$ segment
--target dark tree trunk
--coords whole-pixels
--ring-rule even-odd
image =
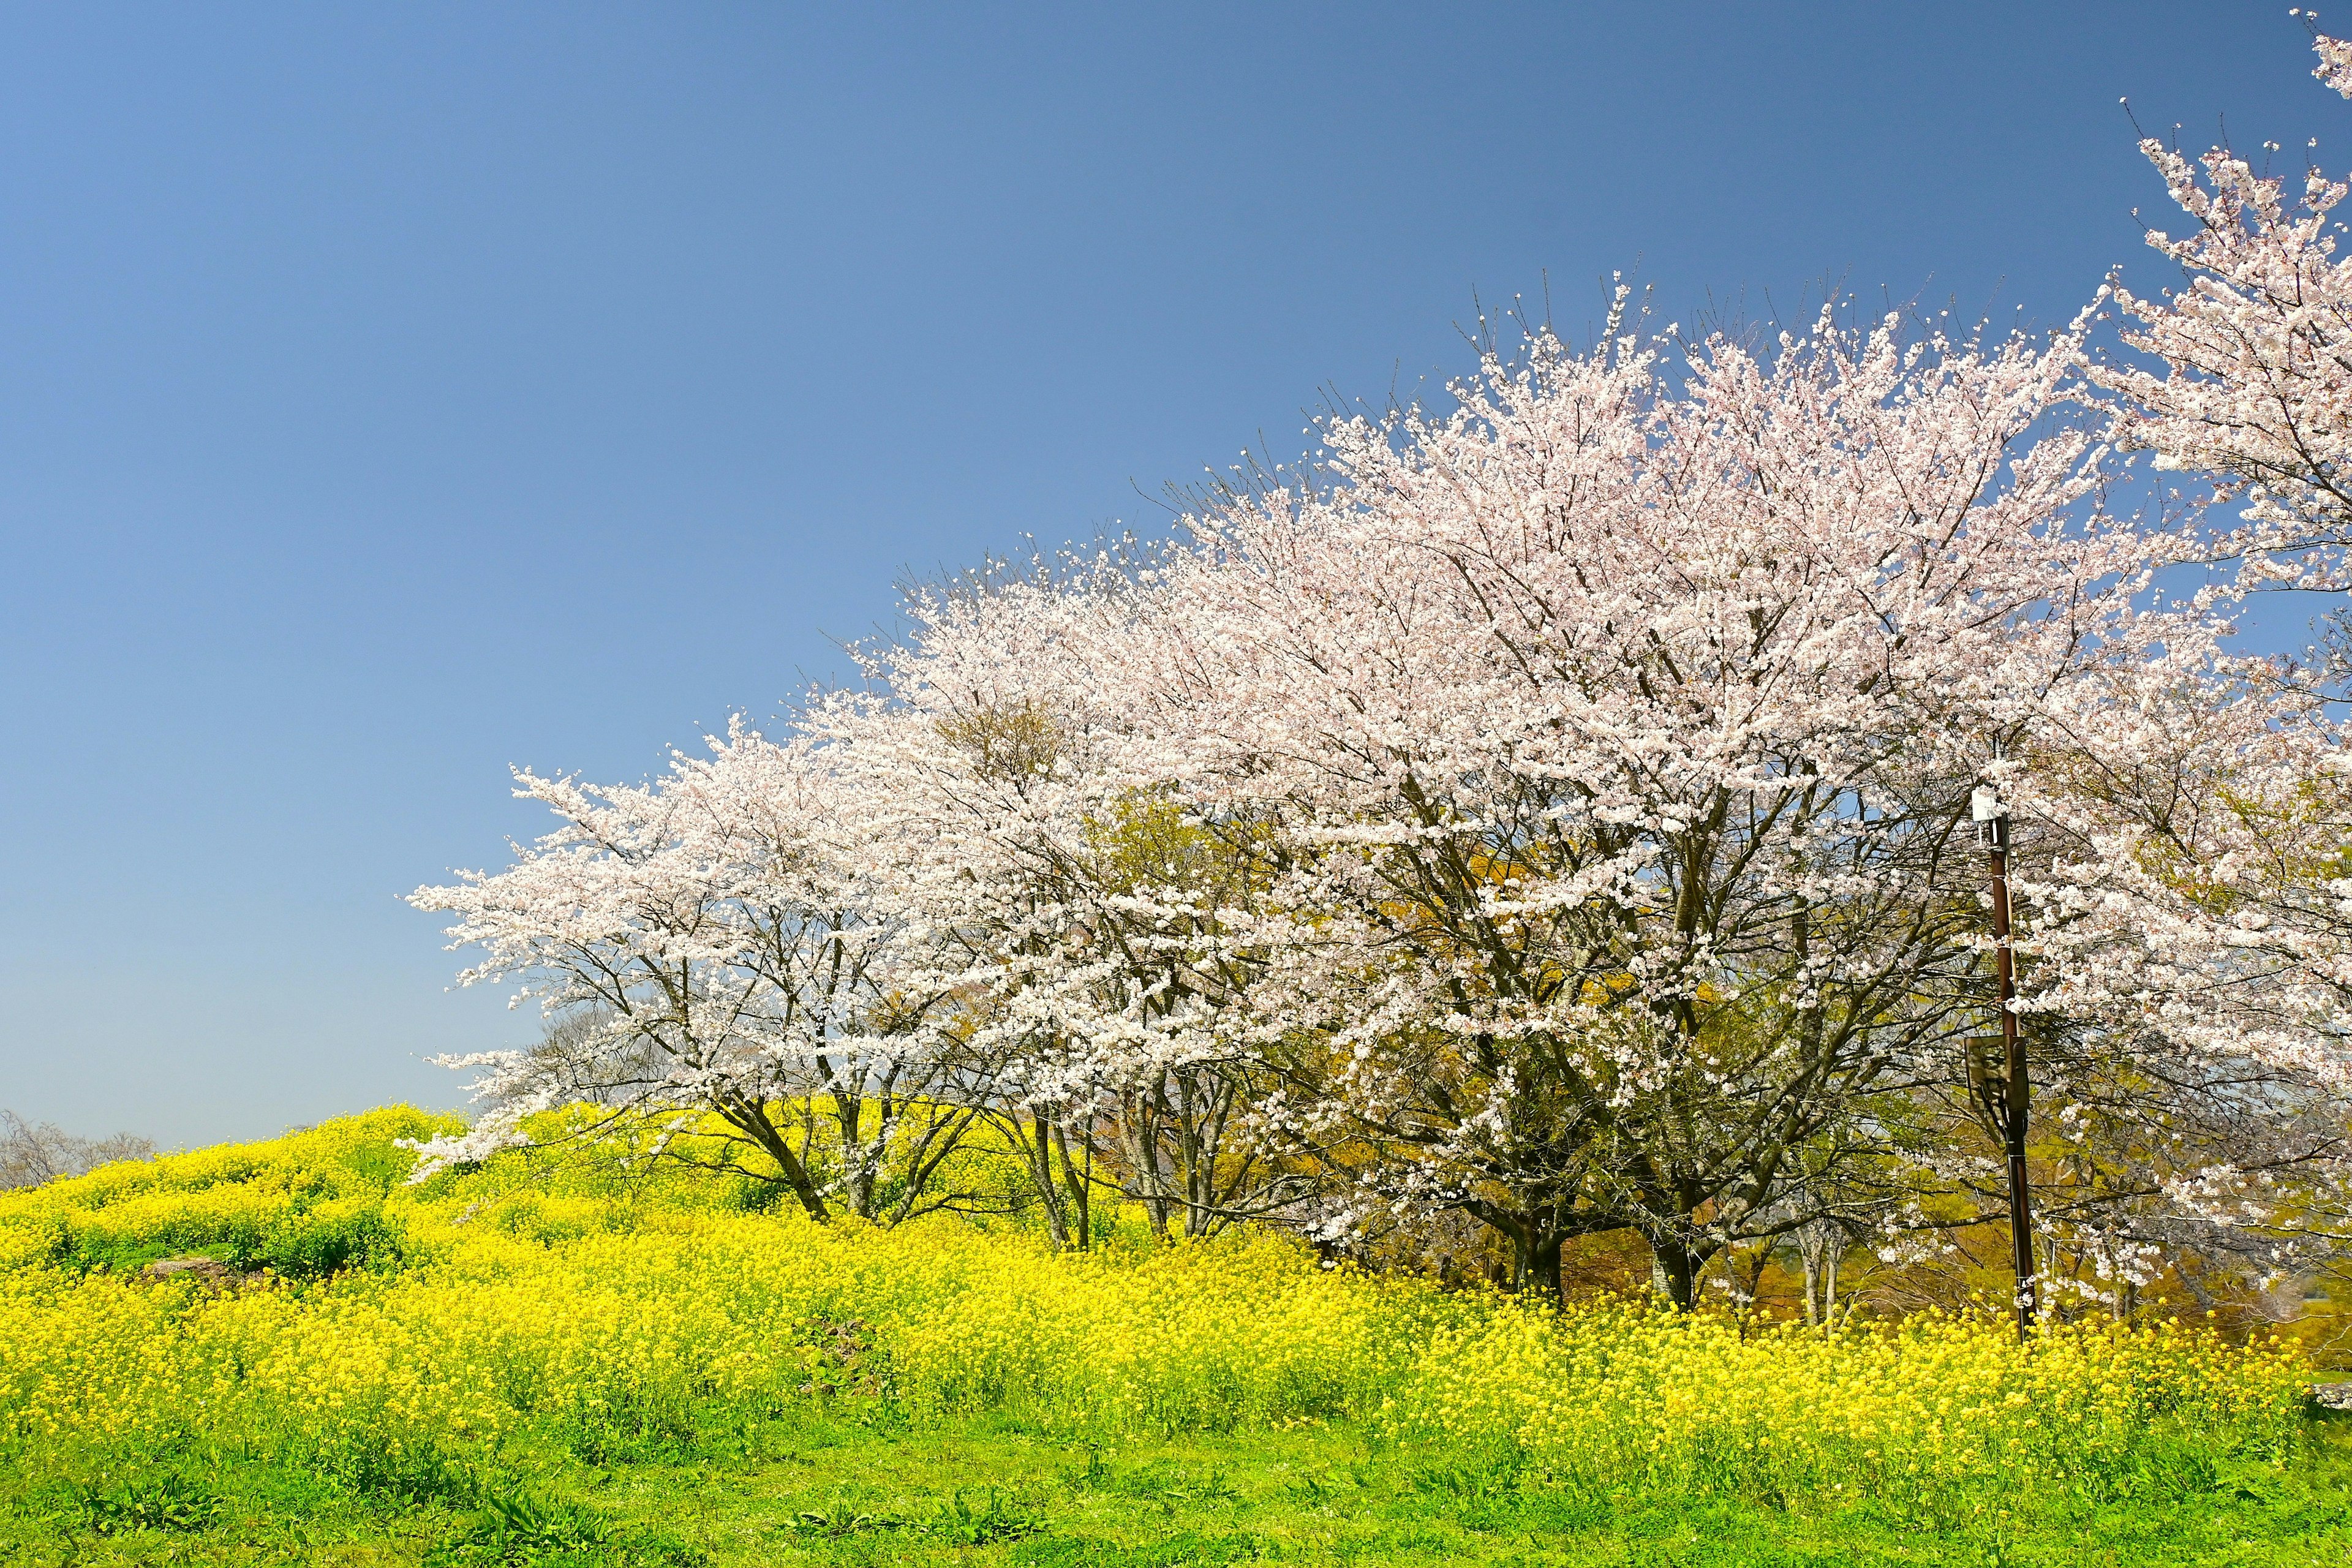
[[[730,1104],[718,1107],[722,1117],[759,1145],[778,1165],[784,1181],[811,1218],[821,1223],[828,1222],[832,1216],[804,1162],[766,1114],[765,1107],[747,1104]]]
[[[1651,1245],[1659,1279],[1677,1311],[1689,1311],[1695,1307],[1698,1271],[1704,1261],[1688,1247],[1678,1240],[1652,1238]]]
[[[1071,1239],[1063,1188],[1055,1170],[1053,1158],[1055,1130],[1049,1119],[1042,1112],[1033,1112],[1031,1132],[1027,1146],[1033,1183],[1043,1207],[1051,1241],[1057,1251],[1068,1250]]]
[[[1562,1258],[1564,1237],[1556,1233],[1540,1237],[1529,1252],[1527,1286],[1546,1291],[1551,1302],[1558,1304],[1563,1300]]]

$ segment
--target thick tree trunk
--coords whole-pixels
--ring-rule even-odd
[[[766,1114],[764,1106],[733,1104],[718,1106],[721,1117],[749,1137],[775,1161],[785,1183],[812,1219],[824,1224],[833,1217],[804,1162]]]
[[[1562,1254],[1567,1233],[1559,1227],[1559,1209],[1549,1205],[1531,1211],[1505,1210],[1481,1202],[1467,1205],[1468,1211],[1511,1243],[1512,1259],[1507,1273],[1498,1268],[1496,1282],[1515,1294],[1533,1289],[1547,1292],[1555,1304],[1563,1299]]]
[[[1671,1300],[1677,1310],[1689,1311],[1696,1306],[1698,1270],[1703,1262],[1691,1248],[1678,1240],[1652,1238],[1650,1243],[1654,1257],[1654,1284]]]
[[[1539,1237],[1529,1252],[1528,1284],[1545,1292],[1555,1306],[1563,1300],[1562,1256],[1564,1238],[1556,1233]]]

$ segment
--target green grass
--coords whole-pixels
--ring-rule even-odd
[[[488,1468],[448,1466],[355,1484],[229,1452],[149,1455],[139,1465],[102,1470],[56,1454],[0,1479],[0,1564],[543,1564],[563,1568],[922,1563],[1022,1564],[1045,1568],[1159,1568],[1264,1560],[1318,1564],[1588,1564],[1645,1568],[1772,1568],[1882,1563],[1993,1565],[2336,1564],[2352,1546],[2352,1419],[2316,1416],[2308,1459],[2289,1471],[2158,1462],[2000,1518],[1977,1500],[1894,1512],[1868,1498],[1795,1504],[1561,1491],[1506,1461],[1384,1448],[1345,1428],[1075,1446],[998,1419],[913,1428],[876,1409],[863,1421],[818,1412],[701,1439],[691,1450],[609,1467],[512,1450]]]

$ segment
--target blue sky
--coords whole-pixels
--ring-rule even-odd
[[[2116,100],[2193,142],[2321,140],[2324,163],[2352,164],[2352,108],[2309,82],[2307,44],[2282,4],[1937,4],[1001,6],[9,6],[0,12],[0,1104],[90,1134],[129,1128],[175,1144],[255,1134],[394,1099],[455,1104],[458,1081],[423,1057],[528,1039],[535,1026],[493,996],[445,991],[456,961],[399,894],[540,829],[505,794],[509,763],[634,779],[737,709],[769,715],[891,615],[894,579],[1158,516],[1140,498],[1265,438],[1286,453],[1324,388],[1376,402],[1464,369],[1474,300],[1541,295],[1579,331],[1622,268],[1685,322],[1713,300],[1788,310],[1825,279],[2045,324],[2071,315],[2116,261],[2153,281],[2130,212],[2165,205]]]

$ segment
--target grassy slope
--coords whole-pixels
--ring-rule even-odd
[[[1308,1563],[1639,1564],[1644,1568],[1818,1564],[2298,1564],[2339,1562],[2352,1543],[2352,1422],[2330,1420],[2300,1472],[2144,1476],[2128,1492],[2017,1520],[1888,1516],[1865,1500],[1827,1511],[1624,1495],[1586,1499],[1521,1486],[1507,1470],[1400,1459],[1338,1429],[1086,1447],[1039,1438],[999,1421],[908,1430],[814,1414],[741,1434],[736,1453],[604,1469],[559,1461],[452,1485],[445,1497],[356,1498],[307,1475],[223,1459],[184,1463],[127,1483],[71,1488],[15,1477],[0,1482],[0,1563],[17,1563],[628,1564],[948,1563],[1163,1565],[1275,1560]]]

